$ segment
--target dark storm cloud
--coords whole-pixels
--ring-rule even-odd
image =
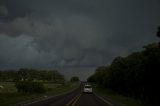
[[[107,64],[109,64],[114,57],[119,55],[124,56],[134,51],[140,50],[142,46],[148,43],[157,41],[156,37],[154,37],[156,32],[156,28],[160,25],[160,16],[159,12],[160,8],[160,1],[158,0],[89,0],[1,0],[0,3],[0,65],[1,68],[16,68],[23,67],[46,68],[52,68],[56,67],[60,68],[65,67],[65,70],[67,67],[74,71],[73,67],[74,68],[91,67],[95,67]]]
[[[0,7],[0,16],[4,17],[8,16],[8,11],[6,7],[2,5]]]

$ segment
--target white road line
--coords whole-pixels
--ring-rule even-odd
[[[103,101],[111,106],[116,106],[114,105],[108,101],[103,98],[99,96],[95,95],[96,96]]]

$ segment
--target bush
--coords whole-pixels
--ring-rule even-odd
[[[17,81],[15,85],[18,91],[18,92],[31,93],[44,93],[45,92],[45,88],[43,84],[40,82],[25,81],[24,81],[19,81],[18,83]]]

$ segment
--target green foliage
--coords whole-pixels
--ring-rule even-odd
[[[15,81],[17,78],[17,72],[14,70],[6,70],[4,71],[0,71],[0,81]]]
[[[118,93],[132,97],[140,99],[145,100],[152,102],[152,104],[156,105],[157,102],[158,104],[158,96],[159,88],[157,82],[158,81],[160,80],[159,74],[160,66],[160,48],[159,44],[155,43],[144,46],[144,48],[146,49],[140,52],[133,53],[130,55],[126,57],[116,57],[113,61],[110,66],[102,67],[97,68],[94,74],[88,78],[88,81],[97,83],[97,84],[106,88],[112,89]]]
[[[140,100],[129,97],[119,94],[118,93],[113,91],[113,90],[97,86],[96,85],[95,83],[94,86],[92,82],[93,87],[92,85],[95,94],[96,94],[104,98],[109,98],[111,100],[116,101],[117,105],[120,106],[153,106],[151,105],[145,101]]]
[[[0,81],[38,81],[36,80],[40,81],[44,81],[56,83],[64,83],[65,81],[64,76],[62,74],[55,70],[43,70],[27,69],[23,68],[21,69],[17,70],[19,71],[13,70],[8,70],[0,71]]]
[[[109,67],[100,67],[98,68],[97,68],[94,75],[90,76],[87,80],[90,82],[96,82],[98,85],[103,86],[105,85],[103,84],[105,84],[107,80],[105,80],[105,79],[107,75],[107,70],[109,70]]]
[[[158,37],[160,37],[160,27],[158,27],[157,36]]]
[[[51,96],[61,94],[66,92],[69,91],[77,86],[77,83],[73,83],[67,82],[64,84],[60,84],[48,83],[44,83],[43,81],[46,91],[45,93],[29,93],[17,92],[17,90],[15,86],[15,83],[13,82],[0,82],[0,85],[3,85],[4,87],[4,89],[0,90],[0,106],[14,106],[12,105],[17,106],[18,104],[16,103],[24,102],[29,101],[27,100],[31,101],[35,99],[35,100],[40,97],[47,96]]]
[[[73,77],[69,80],[72,82],[78,82],[79,80],[80,79],[76,76]]]
[[[43,84],[44,83],[38,82],[24,81],[19,81],[18,83],[17,81],[15,85],[18,91],[18,92],[31,93],[44,93],[45,92],[45,88]]]

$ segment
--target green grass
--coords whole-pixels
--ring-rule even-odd
[[[123,106],[150,106],[150,105],[146,103],[139,100],[138,100],[128,97],[118,94],[110,90],[106,89],[93,85],[93,92],[98,95],[104,98],[106,98],[112,100],[112,101],[117,103]]]
[[[17,91],[15,87],[14,88],[14,83],[10,82],[0,82],[0,85],[3,85],[4,88],[2,89],[0,89],[0,93],[12,93]]]
[[[46,89],[47,89],[47,90],[46,94],[49,95],[55,95],[63,93],[68,91],[75,87],[77,84],[78,83],[73,83],[69,82],[63,85],[64,84],[44,84]]]
[[[2,89],[0,89],[0,106],[8,106],[12,104],[12,105],[20,102],[28,100],[32,100],[40,97],[54,95],[60,94],[68,91],[74,88],[77,83],[73,83],[59,84],[45,83],[44,85],[47,91],[45,93],[41,94],[37,94],[23,93],[18,93],[16,88],[15,87],[13,82],[0,82],[0,85],[3,85],[4,88]]]

